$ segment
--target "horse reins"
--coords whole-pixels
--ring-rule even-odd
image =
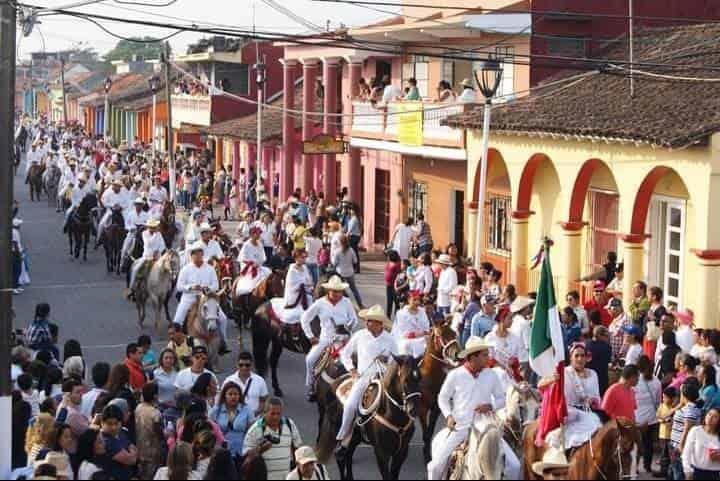
[[[623,475],[622,448],[622,435],[620,430],[618,426],[617,437],[617,444],[616,451],[618,466],[618,478],[608,478],[605,474],[596,460],[594,452],[592,439],[590,439],[589,444],[590,453],[593,464],[603,480],[608,481],[611,479],[631,479],[633,478],[632,474]]]

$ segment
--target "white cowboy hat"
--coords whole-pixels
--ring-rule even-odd
[[[208,223],[204,223],[202,224],[201,224],[199,229],[200,233],[208,232],[212,232],[213,230],[213,229]]]
[[[203,243],[199,241],[198,241],[191,245],[191,246],[188,253],[193,254],[193,253],[198,251],[202,251],[204,252],[205,247]]]
[[[470,78],[466,78],[461,82],[461,86],[467,88],[474,88],[474,85],[471,79]]]
[[[362,310],[358,313],[359,317],[367,321],[373,320],[383,322],[384,324],[389,322],[389,319],[386,314],[383,308],[379,305],[374,305],[368,309]]]
[[[308,446],[302,446],[295,451],[295,457],[297,465],[304,465],[308,463],[313,462],[317,463],[318,459],[315,452],[313,448]]]
[[[534,473],[541,477],[544,475],[544,471],[550,469],[559,469],[568,467],[568,461],[563,451],[551,447],[544,453],[542,461],[533,463],[532,468]]]
[[[515,301],[511,304],[510,309],[511,313],[514,314],[522,311],[526,308],[532,306],[536,302],[528,297],[520,296],[515,299]]]
[[[438,264],[446,265],[448,266],[452,266],[453,262],[449,255],[445,254],[441,254],[435,262]]]
[[[142,196],[138,196],[134,201],[134,204],[137,205],[144,205],[145,203],[145,201],[143,197]]]
[[[149,228],[156,228],[160,226],[160,221],[156,219],[150,219],[146,221],[145,225]]]
[[[330,278],[328,282],[322,284],[322,287],[327,290],[336,291],[344,291],[350,286],[346,283],[344,283],[340,277],[335,275]]]
[[[12,221],[13,228],[14,227],[20,227],[25,222],[21,219],[15,218]]]
[[[70,464],[66,455],[62,453],[56,452],[49,452],[46,456],[43,462],[38,464],[45,465],[51,465],[55,467],[59,477],[63,477],[64,479],[68,479],[72,478],[73,474]]]
[[[458,359],[464,359],[473,354],[484,351],[487,351],[492,347],[481,338],[477,337],[471,337],[468,341],[464,350],[458,354]]]

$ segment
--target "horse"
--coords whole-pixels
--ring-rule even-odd
[[[92,230],[93,212],[98,206],[97,197],[93,194],[87,194],[83,199],[80,204],[70,217],[67,230],[69,239],[70,249],[70,255],[77,259],[79,258],[81,249],[83,250],[83,260],[87,262],[87,250]]]
[[[457,459],[453,461],[463,463],[450,468],[449,479],[456,480],[496,480],[503,479],[504,469],[504,458],[502,446],[502,430],[496,426],[490,426],[481,434],[474,425],[469,434],[466,455],[461,459]]]
[[[394,357],[394,362],[390,363],[384,375],[371,383],[360,406],[360,416],[357,421],[346,455],[337,460],[342,480],[353,480],[353,458],[355,450],[364,441],[373,447],[380,473],[383,479],[399,479],[401,469],[408,455],[409,445],[415,431],[415,421],[421,397],[421,375],[417,359],[407,356]],[[328,410],[324,419],[318,451],[324,456],[336,446],[335,435],[339,429],[339,422],[342,418],[342,407],[336,399],[326,406]]]
[[[163,237],[168,248],[173,248],[175,239],[178,233],[178,228],[176,222],[176,213],[174,204],[170,201],[166,201],[163,206],[161,219],[160,232]]]
[[[537,419],[541,403],[540,394],[524,381],[520,383],[512,383],[507,392],[505,408],[499,413],[499,417],[504,423],[504,438],[511,447],[517,454],[521,454],[522,446],[523,432],[526,426]]]
[[[641,435],[639,429],[631,421],[616,419],[607,423],[594,435],[590,441],[575,449],[569,457],[569,466],[564,469],[551,469],[546,471],[542,477],[536,475],[532,468],[533,463],[541,460],[546,448],[535,446],[535,440],[538,427],[538,422],[531,423],[525,430],[523,439],[524,453],[523,471],[525,479],[530,480],[553,479],[581,479],[592,480],[625,479],[635,475],[634,466],[638,448],[641,444]]]
[[[55,164],[51,164],[46,170],[43,176],[43,186],[44,190],[48,196],[48,206],[51,207],[55,205],[59,213],[60,209],[60,203],[58,199],[58,191],[60,179],[62,174],[59,168]]]
[[[119,276],[121,273],[121,260],[122,248],[127,232],[125,228],[125,224],[121,209],[113,209],[111,215],[111,219],[110,223],[105,230],[105,237],[104,246],[106,257],[107,270],[110,274],[114,272]]]
[[[442,321],[434,324],[424,357],[420,365],[422,380],[422,398],[420,404],[418,417],[423,434],[424,447],[423,451],[426,463],[431,461],[431,449],[432,439],[440,412],[437,402],[438,396],[449,370],[458,366],[457,357],[460,350],[456,334],[452,329],[447,321]]]
[[[168,306],[171,297],[174,290],[176,281],[180,270],[180,256],[175,250],[168,250],[154,263],[149,273],[145,284],[149,299],[154,309],[155,315],[155,329],[159,329],[161,313],[164,306],[167,323],[171,323],[171,319]]]
[[[202,345],[206,347],[208,351],[208,369],[213,370],[218,367],[220,342],[220,338],[218,330],[218,322],[220,315],[220,298],[223,292],[216,292],[205,291],[200,297],[187,316],[186,323],[188,334],[194,338],[196,345]]]
[[[44,166],[37,164],[33,164],[29,169],[27,178],[26,183],[30,184],[29,185],[30,195],[30,201],[40,200],[40,195],[42,191],[43,187],[43,180]]]

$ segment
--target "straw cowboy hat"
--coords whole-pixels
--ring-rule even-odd
[[[295,457],[297,465],[304,465],[308,463],[313,462],[317,463],[318,459],[315,452],[312,447],[306,446],[302,446],[295,451]]]
[[[200,233],[208,232],[212,232],[213,230],[212,226],[211,226],[207,223],[202,223],[199,229]]]
[[[441,254],[435,262],[438,264],[446,265],[448,266],[452,266],[453,262],[449,255],[445,254]]]
[[[458,356],[459,359],[464,359],[473,354],[484,351],[490,351],[491,346],[485,342],[482,338],[476,337],[472,337],[467,343],[465,349]]]
[[[379,321],[385,323],[390,321],[386,314],[383,308],[379,305],[375,305],[367,309],[361,310],[358,314],[359,317],[367,321]]]
[[[542,461],[533,463],[532,469],[535,474],[541,477],[544,475],[544,471],[551,469],[560,469],[568,467],[567,459],[563,451],[551,447],[545,452]]]
[[[535,301],[528,297],[522,296],[518,296],[515,300],[510,307],[510,312],[513,314],[520,312],[529,307],[535,304]]]
[[[156,219],[148,219],[150,220],[146,221],[146,227],[151,228],[156,228],[160,226],[160,221]]]
[[[137,205],[144,205],[145,203],[145,201],[143,197],[142,196],[138,196],[134,201],[134,204]]]
[[[474,89],[475,88],[473,83],[471,79],[469,78],[464,78],[460,85],[465,88],[470,88]]]
[[[58,477],[61,477],[65,479],[71,479],[73,476],[73,472],[67,457],[64,453],[56,452],[49,452],[46,456],[45,460],[41,464],[51,465],[55,467],[57,472]]]
[[[334,291],[344,291],[350,286],[346,283],[344,283],[340,277],[335,275],[330,278],[328,282],[322,284],[322,287],[327,290]]]

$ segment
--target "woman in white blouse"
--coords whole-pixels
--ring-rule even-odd
[[[414,286],[411,282],[411,289],[420,291],[424,296],[429,295],[433,287],[434,277],[432,270],[432,259],[430,255],[426,253],[421,256],[419,261],[420,263],[415,272],[413,280],[414,282]]]
[[[682,464],[687,479],[700,480],[716,480],[720,478],[720,410],[713,408],[708,411],[703,425],[693,427],[688,434],[682,452]]]

